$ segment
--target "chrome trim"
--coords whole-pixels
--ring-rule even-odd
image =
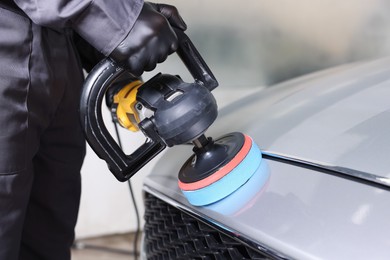
[[[217,222],[206,215],[196,211],[186,205],[174,200],[152,188],[146,185],[143,186],[143,191],[149,193],[172,206],[180,210],[202,222],[214,228],[220,232],[248,246],[255,250],[257,250],[271,258],[276,259],[291,259],[291,258],[257,241],[254,241],[238,231],[232,229],[222,224]]]
[[[329,165],[317,162],[309,161],[300,158],[279,153],[271,151],[262,150],[263,157],[267,159],[283,162],[306,168],[315,168],[316,171],[321,170],[326,173],[360,182],[378,187],[383,189],[390,190],[390,178],[379,176],[373,174],[352,169],[343,167]]]

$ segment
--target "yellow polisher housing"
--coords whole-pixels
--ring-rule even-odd
[[[137,111],[135,107],[136,103],[137,103],[136,98],[137,92],[139,88],[144,82],[137,80],[128,84],[119,91],[114,97],[114,103],[117,107],[116,108],[116,113],[117,119],[121,126],[131,131],[135,132],[139,130],[138,125],[140,119]]]

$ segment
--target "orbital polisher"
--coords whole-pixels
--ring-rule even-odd
[[[194,83],[186,83],[178,76],[160,73],[146,82],[135,80],[116,91],[113,97],[112,111],[117,122],[124,127],[133,131],[141,130],[147,140],[129,155],[125,154],[110,134],[103,121],[101,109],[104,97],[109,91],[117,80],[130,73],[108,58],[102,61],[92,70],[86,79],[81,98],[80,111],[81,120],[87,141],[96,154],[107,163],[110,170],[119,181],[126,181],[158,154],[167,147],[189,143],[193,143],[193,154],[184,164],[178,174],[178,185],[189,202],[194,205],[206,205],[217,201],[231,194],[241,186],[250,178],[260,165],[262,156],[260,150],[250,137],[238,132],[230,133],[216,139],[206,137],[205,132],[215,120],[218,114],[217,103],[211,91],[217,87],[218,83],[213,74],[186,34],[180,30],[176,31],[179,41],[178,48],[176,52],[194,79]]]

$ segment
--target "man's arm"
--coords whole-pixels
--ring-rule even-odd
[[[39,25],[56,29],[71,27],[82,37],[107,57],[129,33],[133,26],[143,6],[143,0],[14,0],[17,5],[26,13],[33,22]]]
[[[186,30],[186,26],[175,7],[170,5],[148,3],[141,0],[14,0],[17,5],[28,15],[33,22],[39,25],[55,29],[70,27],[90,44],[105,56],[109,56],[136,76],[140,76],[145,71],[149,71],[155,68],[156,64],[164,61],[166,57],[177,49],[178,40],[172,26],[182,30]]]

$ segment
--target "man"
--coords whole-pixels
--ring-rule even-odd
[[[0,213],[0,260],[27,259],[70,259],[70,250],[74,237],[74,227],[76,222],[80,195],[80,171],[85,151],[85,141],[80,127],[78,111],[79,99],[83,78],[81,63],[73,41],[75,31],[87,42],[105,56],[109,56],[128,69],[135,75],[139,75],[146,70],[151,70],[177,48],[177,38],[171,26],[185,30],[186,26],[173,6],[145,3],[141,0],[0,0]]]

